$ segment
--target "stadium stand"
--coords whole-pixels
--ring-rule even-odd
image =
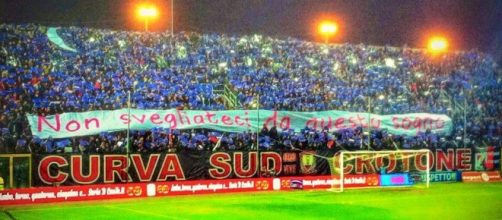
[[[127,91],[131,91],[133,108],[146,109],[166,109],[170,108],[210,110],[237,109],[251,109],[258,100],[261,109],[305,111],[340,110],[366,112],[372,99],[370,112],[380,114],[410,113],[421,112],[445,114],[453,118],[454,130],[450,135],[440,136],[426,131],[413,136],[390,135],[386,130],[373,130],[368,134],[361,128],[340,130],[333,132],[304,129],[300,132],[286,131],[279,132],[274,128],[263,128],[258,137],[261,149],[313,149],[334,148],[353,149],[366,148],[369,134],[374,149],[407,149],[451,147],[500,146],[502,134],[502,76],[491,57],[478,51],[455,52],[439,55],[433,58],[426,51],[404,47],[378,47],[359,44],[327,45],[293,39],[276,39],[258,35],[237,37],[213,34],[179,33],[173,36],[167,33],[146,33],[67,27],[57,29],[59,36],[77,52],[63,50],[47,39],[47,27],[32,24],[24,25],[0,24],[0,130],[0,153],[54,153],[58,152],[91,153],[125,152],[126,132],[103,133],[97,136],[77,137],[66,139],[41,139],[31,136],[25,113],[47,115],[56,113],[127,108]],[[243,150],[251,148],[256,142],[256,132],[226,133],[200,129],[184,131],[158,128],[147,131],[132,131],[132,152],[171,152],[183,150],[211,150],[222,135],[220,150]]]

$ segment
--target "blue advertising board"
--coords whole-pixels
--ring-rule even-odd
[[[430,180],[430,182],[454,182],[461,181],[461,176],[459,172],[451,171],[445,171],[439,172],[430,172],[429,176]],[[426,173],[412,173],[411,176],[413,181],[416,182],[426,182]]]
[[[393,174],[383,174],[379,176],[380,178],[380,185],[383,186],[394,186],[411,185],[414,183],[413,182],[410,177],[409,173],[397,173]]]

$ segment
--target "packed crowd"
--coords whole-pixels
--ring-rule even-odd
[[[428,131],[414,136],[391,135],[386,130],[373,130],[369,133],[360,128],[331,131],[316,131],[306,128],[300,131],[279,131],[275,128],[263,128],[257,138],[256,131],[241,133],[223,133],[201,129],[187,130],[154,129],[146,131],[131,131],[132,152],[147,152],[192,150],[237,150],[256,149],[257,145],[262,149],[321,149],[326,148],[367,149],[369,135],[372,149],[423,148],[500,145],[502,141],[502,76],[490,56],[476,51],[447,53],[433,56],[425,51],[407,48],[377,47],[359,44],[327,45],[293,39],[275,39],[258,35],[238,37],[212,34],[178,33],[173,36],[167,33],[147,33],[68,27],[58,29],[59,36],[78,52],[65,51],[47,39],[47,27],[35,25],[18,25],[0,24],[0,130],[0,153],[11,152],[68,152],[81,153],[124,152],[127,141],[125,132],[103,133],[99,135],[64,139],[40,139],[31,135],[25,114],[49,115],[56,113],[127,108],[127,93],[131,92],[133,109],[188,109],[221,110],[226,108],[223,96],[214,89],[224,85],[230,87],[237,97],[237,105],[232,108],[252,109],[258,102],[261,109],[304,111],[340,110],[381,114],[395,114],[421,112],[445,114],[453,119],[455,128],[451,135],[441,136]]]

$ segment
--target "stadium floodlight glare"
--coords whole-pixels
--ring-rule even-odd
[[[139,11],[139,15],[142,17],[147,18],[152,18],[157,16],[158,14],[158,12],[156,8],[152,6],[142,6],[144,7],[140,7]]]
[[[338,25],[332,22],[326,21],[324,22],[322,22],[319,26],[319,31],[325,38],[325,43],[328,43],[329,39],[329,37],[333,36],[338,30]]]
[[[145,24],[145,31],[148,31],[148,24],[149,20],[155,19],[158,15],[158,11],[156,7],[151,5],[145,6],[147,5],[143,5],[138,8],[138,14],[139,18],[144,20]]]
[[[320,32],[324,34],[333,34],[337,32],[337,25],[333,23],[329,22],[323,22],[325,23],[321,23],[320,28]]]
[[[447,50],[448,46],[448,42],[445,38],[441,37],[432,37],[429,41],[428,48],[431,52],[436,53],[444,52]]]

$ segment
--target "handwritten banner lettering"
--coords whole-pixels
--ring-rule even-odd
[[[145,130],[155,128],[186,129],[204,128],[226,132],[234,132],[255,131],[265,124],[269,128],[276,126],[278,130],[286,130],[291,129],[298,131],[306,127],[318,130],[327,129],[331,131],[357,127],[368,128],[368,124],[374,129],[387,129],[389,133],[400,135],[412,135],[429,130],[434,133],[441,134],[448,134],[452,128],[452,121],[448,116],[435,114],[422,113],[387,115],[380,115],[364,113],[337,111],[303,112],[259,110],[238,110],[216,111],[182,110],[171,109],[167,110],[151,110],[131,109],[129,114],[127,108],[107,111],[95,111],[76,113],[66,113],[47,116],[27,115],[32,134],[41,138],[62,138],[79,136],[94,135],[103,132],[109,132],[126,130],[129,123],[131,130]]]

